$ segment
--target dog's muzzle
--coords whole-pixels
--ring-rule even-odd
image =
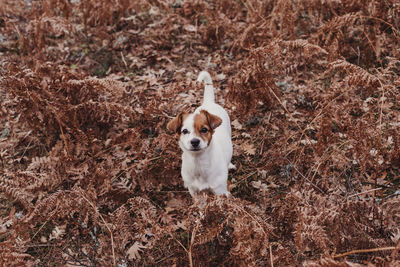
[[[193,150],[194,151],[195,151],[199,150],[200,140],[197,138],[193,138],[190,142],[192,146]]]

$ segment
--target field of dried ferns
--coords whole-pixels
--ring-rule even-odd
[[[102,0],[0,0],[0,266],[341,266],[400,266],[400,3],[396,0],[220,0],[166,0]],[[166,132],[166,123],[183,109],[192,110],[200,104],[204,87],[195,82],[199,70],[208,70],[216,83],[216,100],[229,111],[232,122],[234,151],[233,163],[239,168],[229,176],[232,197],[228,199],[207,194],[202,197],[206,205],[198,205],[183,186],[180,176],[180,151],[174,136]]]

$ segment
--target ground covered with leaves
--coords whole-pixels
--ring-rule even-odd
[[[284,0],[196,1],[61,0],[15,1],[0,0],[0,167],[0,265],[5,266],[296,266],[400,266],[400,31],[400,3],[395,0],[336,0],[288,1]],[[229,175],[231,198],[204,195],[194,201],[183,186],[180,176],[180,152],[175,136],[166,131],[166,124],[182,110],[192,111],[202,102],[203,86],[194,82],[200,70],[209,70],[215,82],[217,101],[229,111],[232,122],[234,151],[233,162],[238,168]]]

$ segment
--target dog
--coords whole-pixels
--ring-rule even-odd
[[[221,195],[230,196],[227,186],[228,170],[237,168],[231,162],[232,154],[233,150],[231,138],[231,130],[230,119],[228,114],[223,107],[215,103],[214,89],[210,74],[203,70],[198,76],[197,82],[205,82],[205,88],[203,102],[193,113],[181,112],[167,124],[167,129],[177,134],[179,145],[183,152],[181,174],[185,185],[192,197],[197,193],[206,189],[210,189],[217,195]]]

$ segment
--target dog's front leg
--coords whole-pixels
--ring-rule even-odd
[[[230,195],[230,194],[227,188],[227,184],[225,183],[226,184],[221,184],[213,188],[212,189],[215,194],[219,196],[222,195],[226,195],[224,196],[229,197]]]
[[[196,193],[197,192],[193,187],[189,186],[187,187],[191,196],[193,197]]]
[[[187,189],[188,187],[188,190],[191,196],[193,197],[197,192],[196,188],[192,186],[186,182],[184,182],[184,185]]]

